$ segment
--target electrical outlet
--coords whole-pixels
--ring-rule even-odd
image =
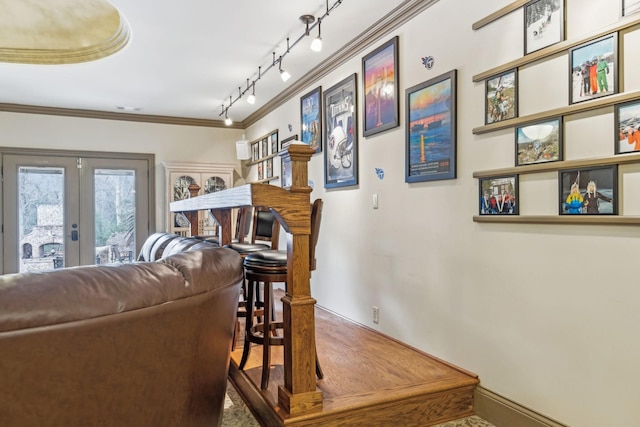
[[[376,306],[374,306],[372,307],[373,311],[373,322],[376,324],[380,323],[379,322],[379,308]]]

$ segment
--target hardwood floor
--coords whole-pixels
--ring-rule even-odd
[[[323,410],[291,417],[277,406],[278,385],[283,383],[283,358],[282,347],[272,347],[272,363],[268,390],[261,391],[259,387],[261,376],[261,347],[254,345],[244,371],[237,369],[242,353],[242,330],[235,350],[231,355],[230,379],[257,419],[265,426],[404,426],[429,426],[473,415],[473,400],[474,390],[479,381],[476,375],[398,342],[364,326],[354,323],[316,306],[316,337],[318,354],[325,378],[317,381],[317,387],[323,394]],[[275,296],[278,302],[282,293]]]

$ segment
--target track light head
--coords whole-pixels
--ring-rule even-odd
[[[321,27],[321,18],[319,18],[318,21],[318,35],[312,42],[310,46],[310,49],[315,52],[320,52],[322,49]]]
[[[283,82],[285,82],[290,79],[291,75],[285,70],[282,69],[282,58],[281,56],[278,62],[279,64],[279,68],[280,76]]]

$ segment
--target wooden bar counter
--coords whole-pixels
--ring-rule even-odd
[[[284,338],[284,386],[278,386],[278,403],[290,416],[321,410],[322,406],[322,392],[316,387],[315,366],[315,327],[314,308],[316,301],[311,297],[310,288],[309,253],[310,225],[310,194],[312,190],[308,185],[308,163],[315,150],[304,144],[291,144],[284,155],[290,157],[292,184],[289,189],[263,184],[250,184],[171,203],[169,208],[173,212],[192,212],[200,210],[210,210],[220,225],[220,244],[224,245],[231,242],[231,209],[249,206],[270,207],[287,233],[288,274],[287,279],[287,292],[283,298]],[[194,229],[192,221],[192,235],[198,234]]]

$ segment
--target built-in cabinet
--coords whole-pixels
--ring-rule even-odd
[[[197,194],[199,196],[231,188],[233,187],[234,165],[223,163],[175,162],[163,162],[166,172],[167,210],[169,212],[169,203],[190,198],[189,186],[196,183],[200,188]],[[183,213],[171,213],[167,216],[166,231],[185,236],[190,236],[191,224]],[[219,226],[209,211],[198,211],[198,235],[216,235]]]

